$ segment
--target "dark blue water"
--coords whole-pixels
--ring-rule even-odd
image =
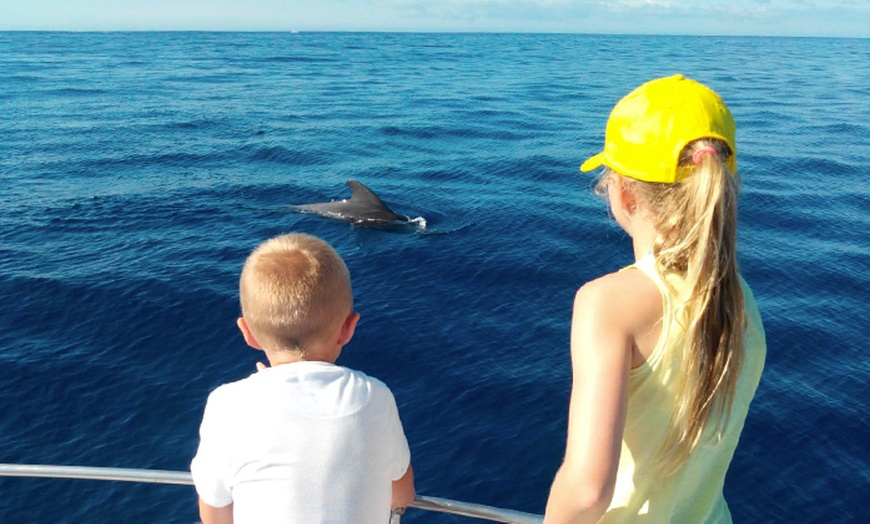
[[[870,288],[870,40],[627,36],[423,34],[0,33],[0,422],[0,461],[186,470],[196,447],[203,402],[212,388],[250,373],[258,356],[235,331],[237,275],[248,252],[268,236],[298,230],[326,238],[347,259],[363,321],[340,362],[380,378],[392,387],[409,437],[420,493],[541,513],[564,447],[569,380],[568,336],[573,293],[583,282],[631,262],[631,247],[577,165],[599,149],[607,113],[618,98],[646,79],[681,72],[710,84],[729,102],[738,121],[739,161],[744,183],[741,205],[741,265],[758,298],[768,331],[769,361],[725,488],[737,522],[857,522],[866,517],[870,483],[870,360],[866,358]],[[43,479],[0,479],[0,522],[192,522],[197,519],[193,488]],[[427,219],[427,230],[401,234],[369,230],[285,211],[287,205],[346,197],[348,178],[364,181],[398,212]],[[406,522],[453,522],[454,518],[411,510]]]

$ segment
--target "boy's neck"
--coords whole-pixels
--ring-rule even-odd
[[[314,353],[294,354],[283,352],[266,352],[266,355],[271,367],[299,362],[319,362],[334,363],[337,358],[337,354],[333,357],[320,352]]]

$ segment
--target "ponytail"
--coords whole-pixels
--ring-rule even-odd
[[[679,468],[701,440],[709,421],[714,423],[717,438],[724,432],[743,358],[744,302],[736,258],[736,246],[738,178],[726,168],[732,152],[724,140],[702,139],[688,144],[681,153],[680,164],[694,171],[681,182],[672,184],[642,182],[625,178],[649,204],[658,235],[652,248],[659,274],[676,273],[683,277],[685,285],[678,296],[675,320],[684,327],[686,335],[676,393],[676,402],[669,431],[660,454],[661,473],[671,474]]]

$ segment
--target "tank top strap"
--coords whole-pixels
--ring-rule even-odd
[[[661,334],[655,348],[647,358],[644,364],[632,370],[632,376],[650,372],[653,369],[658,367],[664,353],[667,349],[669,340],[675,333],[672,324],[674,297],[672,288],[666,284],[663,277],[658,272],[654,255],[650,252],[622,270],[628,270],[635,269],[640,271],[648,277],[655,285],[659,291],[662,301],[663,321]]]
[[[623,268],[622,270],[637,269],[641,271],[651,279],[659,289],[663,295],[667,295],[667,287],[664,283],[656,268],[655,259],[651,251],[632,264]]]

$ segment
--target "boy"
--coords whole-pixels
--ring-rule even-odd
[[[266,241],[247,258],[240,280],[241,318],[236,322],[247,344],[265,353],[272,367],[258,366],[259,372],[239,381],[221,386],[209,395],[200,430],[201,442],[191,465],[203,524],[222,523],[363,523],[384,524],[389,521],[391,509],[409,506],[415,495],[409,450],[392,393],[383,383],[358,372],[334,364],[345,344],[352,338],[360,314],[354,312],[349,273],[342,259],[326,242],[305,234],[287,234]]]

